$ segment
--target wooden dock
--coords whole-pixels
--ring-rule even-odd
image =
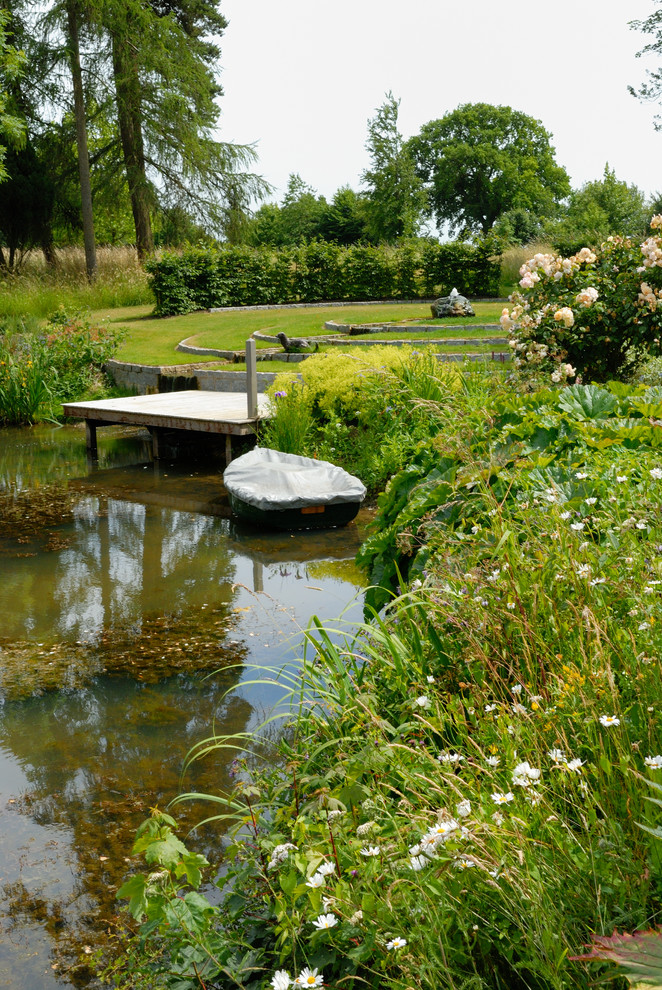
[[[67,403],[63,405],[64,416],[85,419],[88,455],[97,458],[97,428],[109,425],[126,425],[148,428],[151,434],[155,459],[159,457],[159,439],[166,430],[196,431],[225,436],[226,461],[230,462],[232,454],[231,437],[255,434],[258,421],[268,415],[268,399],[265,395],[188,390],[183,391],[109,399]],[[255,415],[248,415],[251,401]]]

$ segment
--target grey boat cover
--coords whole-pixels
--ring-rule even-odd
[[[265,448],[256,447],[229,464],[223,475],[224,485],[230,494],[258,509],[266,511],[304,508],[313,505],[326,505],[363,501],[367,491],[362,482],[339,467],[328,462]]]

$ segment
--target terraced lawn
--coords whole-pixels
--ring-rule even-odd
[[[170,365],[191,363],[191,355],[176,351],[176,344],[185,339],[197,346],[242,351],[246,340],[256,330],[273,336],[282,331],[292,337],[319,336],[333,332],[324,328],[324,322],[331,320],[340,323],[407,322],[402,329],[412,328],[410,332],[397,335],[411,339],[429,339],[431,334],[414,330],[410,320],[447,328],[432,336],[488,337],[501,336],[500,328],[483,331],[470,329],[474,324],[497,323],[503,306],[500,302],[474,303],[475,318],[456,318],[436,321],[431,319],[429,305],[425,303],[403,304],[396,303],[359,306],[309,306],[291,309],[269,310],[248,309],[244,311],[210,313],[203,311],[175,317],[154,318],[150,306],[102,310],[93,313],[94,320],[102,320],[125,327],[129,332],[117,355],[120,360],[153,365]],[[393,339],[392,334],[370,335],[370,339]],[[194,360],[215,361],[214,355]]]

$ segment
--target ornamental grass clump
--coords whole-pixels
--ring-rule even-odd
[[[511,295],[512,308],[504,308],[500,323],[509,333],[515,367],[537,366],[550,373],[552,381],[559,384],[574,380],[605,380],[609,377],[623,378],[629,375],[645,357],[662,353],[662,238],[659,233],[662,223],[662,214],[651,220],[652,234],[642,243],[619,236],[611,237],[594,251],[586,247],[568,259],[548,253],[538,253],[520,268],[520,290]]]

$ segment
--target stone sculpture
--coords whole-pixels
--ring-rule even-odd
[[[468,299],[464,296],[458,293],[454,287],[449,296],[436,299],[431,306],[431,310],[433,318],[438,318],[454,316],[464,316],[471,317],[476,315]]]

